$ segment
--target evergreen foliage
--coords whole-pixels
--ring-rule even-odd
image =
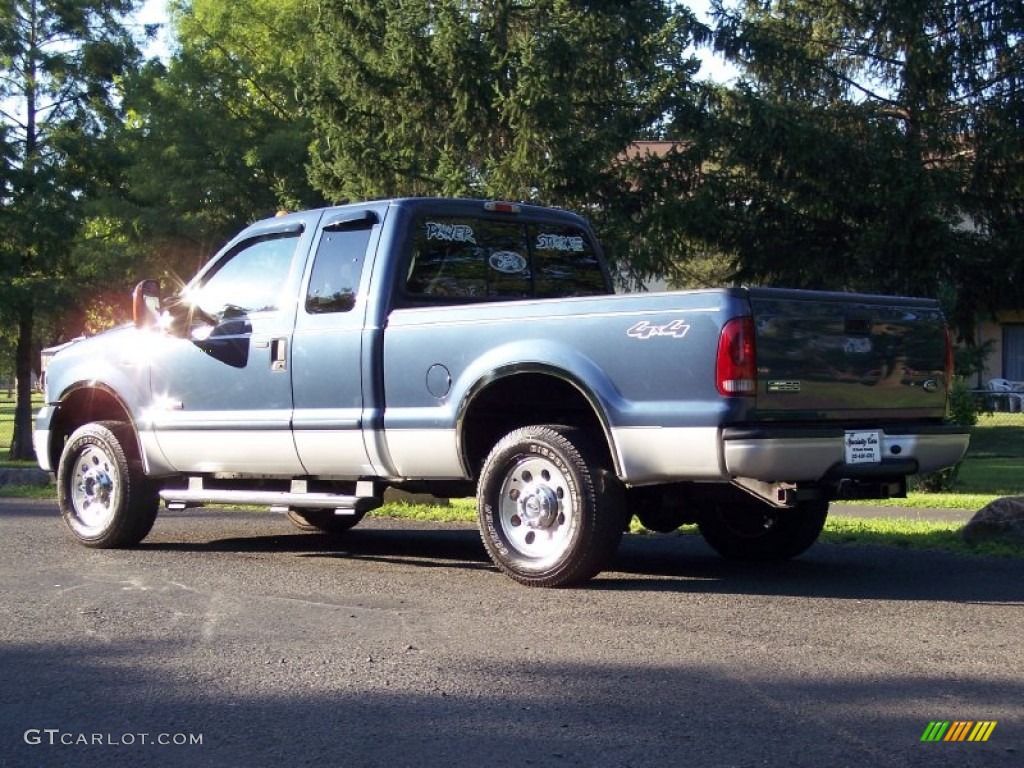
[[[535,202],[583,210],[596,219],[606,242],[624,263],[645,274],[667,265],[636,246],[645,239],[656,240],[655,227],[640,235],[643,202],[664,193],[661,177],[645,183],[643,161],[625,163],[624,152],[635,140],[667,137],[670,126],[694,126],[699,115],[695,73],[699,65],[689,47],[707,33],[688,11],[657,0],[567,2],[563,0],[338,0],[317,3],[307,65],[313,81],[301,92],[315,131],[311,179],[332,200],[413,195],[465,196]],[[665,176],[665,162],[660,160],[650,168],[654,176]],[[667,191],[673,204],[679,199],[679,189]]]
[[[742,69],[741,81],[721,93],[716,121],[715,168],[702,192],[723,216],[705,236],[731,255],[742,279],[808,287],[866,290],[944,298],[957,326],[968,337],[979,312],[1020,305],[1024,283],[1020,245],[1024,210],[1021,81],[1024,59],[1019,42],[1024,22],[1024,5],[983,0],[919,0],[886,4],[871,0],[748,0],[728,5],[716,0],[716,46]]]
[[[88,202],[108,180],[116,161],[107,137],[110,127],[120,119],[115,85],[139,60],[135,41],[124,25],[125,15],[133,9],[132,0],[1,0],[0,7],[0,190],[3,236],[0,240],[0,320],[15,338],[18,397],[10,458],[31,460],[31,376],[35,361],[36,324],[73,300],[88,276],[89,266],[75,257],[77,231],[86,216]]]

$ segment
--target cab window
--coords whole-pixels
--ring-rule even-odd
[[[264,236],[245,241],[224,257],[211,273],[206,275],[198,288],[189,291],[188,298],[195,305],[211,316],[222,315],[226,309],[248,313],[277,310],[280,306],[282,291],[286,284],[299,237],[299,233],[284,233]]]
[[[372,228],[366,225],[353,228],[340,228],[324,230],[315,257],[305,302],[305,310],[311,314],[347,312],[354,307]]]

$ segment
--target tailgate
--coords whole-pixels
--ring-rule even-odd
[[[945,415],[947,341],[944,318],[937,302],[931,300],[851,294],[750,288],[749,295],[756,328],[756,358],[758,369],[757,418],[769,420],[915,418],[940,418]]]

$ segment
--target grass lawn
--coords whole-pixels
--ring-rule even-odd
[[[819,541],[834,543],[861,545],[878,545],[909,549],[941,550],[960,554],[1005,557],[1024,557],[1024,544],[1007,541],[991,542],[973,546],[966,543],[960,534],[964,526],[958,523],[911,520],[905,519],[830,517]]]
[[[997,414],[984,414],[980,416],[978,424],[973,428],[971,444],[967,455],[976,458],[1024,458],[1024,413],[1001,413]]]
[[[35,466],[34,462],[12,462],[7,459],[10,449],[10,444],[13,436],[15,404],[14,398],[7,395],[7,390],[3,388],[0,392],[0,467],[30,467]],[[33,392],[33,414],[42,404],[42,395]]]

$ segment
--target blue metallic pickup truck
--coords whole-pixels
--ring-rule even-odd
[[[727,558],[776,559],[797,556],[817,540],[832,499],[903,496],[908,475],[938,470],[961,459],[969,434],[946,420],[952,363],[944,317],[934,300],[757,288],[617,295],[599,245],[587,221],[570,213],[532,206],[472,200],[404,199],[342,206],[287,215],[253,224],[226,245],[179,294],[163,299],[154,280],[135,288],[135,323],[73,344],[59,352],[47,367],[46,404],[36,417],[35,446],[42,468],[56,472],[61,513],[72,534],[88,547],[132,547],[149,534],[161,500],[171,509],[215,503],[259,504],[284,513],[302,530],[340,533],[357,524],[390,486],[447,496],[476,496],[482,543],[497,566],[520,584],[539,586],[580,585],[607,565],[632,517],[658,532],[695,522],[710,545]]]

